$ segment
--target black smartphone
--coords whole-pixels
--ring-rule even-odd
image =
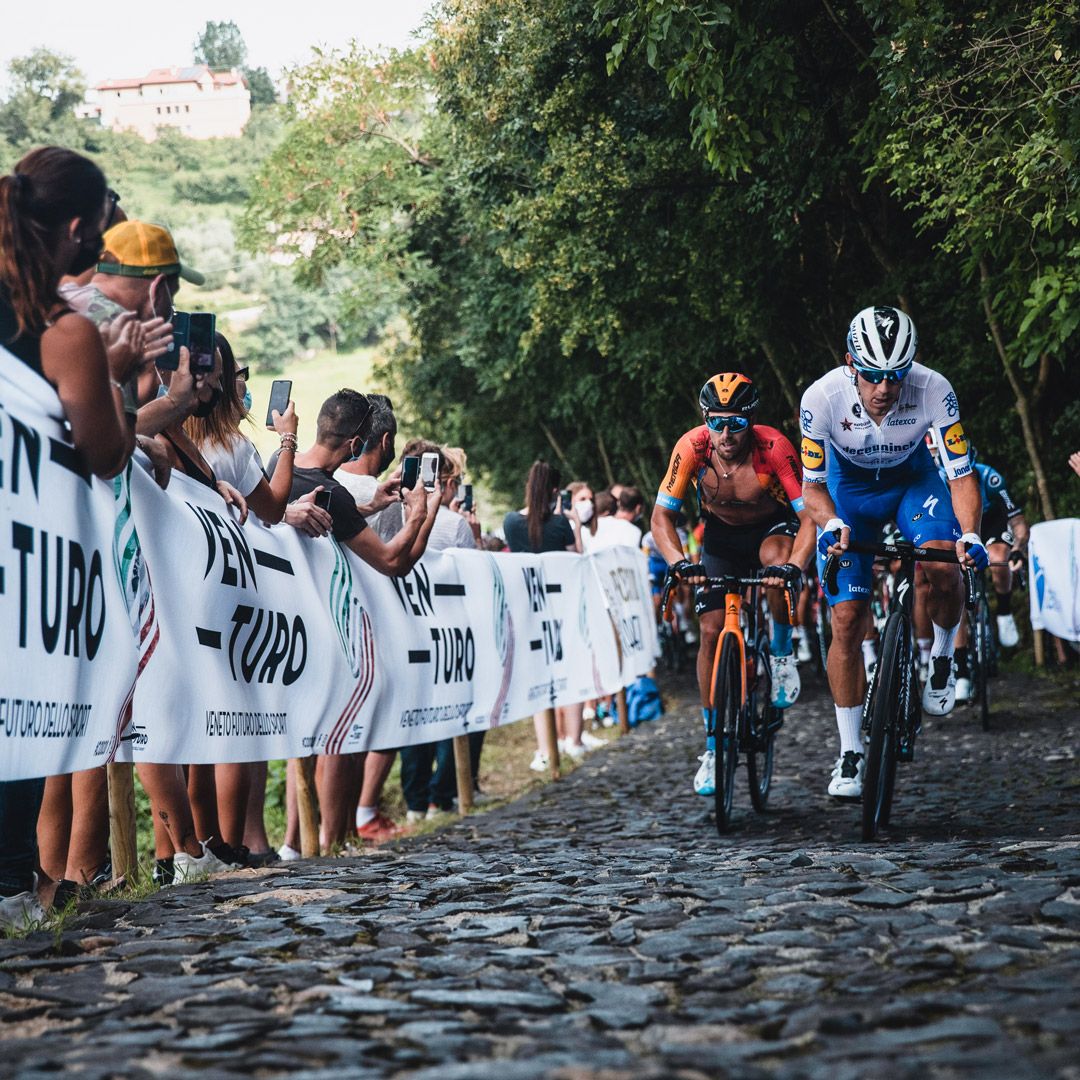
[[[175,311],[172,316],[173,338],[169,349],[155,361],[157,367],[164,370],[174,370],[178,369],[180,349],[189,346],[190,316],[188,312]]]
[[[419,478],[420,466],[420,456],[404,456],[402,464],[401,487],[404,490],[409,490],[415,487]]]
[[[273,429],[273,412],[277,410],[278,414],[283,414],[288,405],[291,394],[292,380],[276,379],[272,384],[266,418],[266,428]]]
[[[331,491],[327,489],[324,489],[315,493],[315,505],[323,510],[330,511]]]
[[[470,483],[464,483],[462,486],[462,498],[461,509],[467,512],[473,510],[473,485]]]
[[[571,507],[571,494],[569,489],[563,489],[560,494],[562,509],[564,513],[570,511]]]
[[[193,374],[205,374],[213,370],[214,365],[216,318],[214,314],[205,312],[196,312],[189,315],[188,347],[191,355],[190,365]]]

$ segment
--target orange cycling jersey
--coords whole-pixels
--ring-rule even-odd
[[[789,502],[796,513],[802,509],[802,472],[792,444],[781,432],[770,427],[755,424],[751,430],[752,442],[752,465],[760,486],[783,507]],[[690,483],[700,490],[700,481],[709,467],[713,449],[708,428],[702,425],[684,434],[674,448],[666,477],[657,495],[657,505],[672,511],[680,510]]]

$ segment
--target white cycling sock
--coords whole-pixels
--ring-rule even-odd
[[[933,623],[934,640],[931,650],[931,658],[945,657],[952,658],[954,654],[956,634],[959,628],[959,623],[949,629],[945,629]]]
[[[835,706],[837,725],[839,731],[841,743],[841,755],[849,751],[863,754],[863,744],[861,728],[862,714],[862,706],[845,707]]]
[[[356,814],[356,824],[357,828],[362,827],[376,818],[378,810],[377,807],[372,807],[358,806]]]
[[[931,638],[918,638],[917,643],[919,655],[919,660],[920,664],[928,664],[930,660],[932,640]]]

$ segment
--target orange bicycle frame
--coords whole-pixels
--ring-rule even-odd
[[[743,599],[740,592],[725,592],[725,621],[715,648],[710,683],[710,709],[716,709],[715,696],[717,671],[725,638],[731,634],[735,637],[737,645],[741,678],[741,704],[745,704],[748,695],[745,640],[740,620]]]

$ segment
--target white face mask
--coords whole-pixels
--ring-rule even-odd
[[[594,503],[590,500],[580,500],[574,504],[579,520],[584,524],[589,522],[593,516],[594,508]]]

